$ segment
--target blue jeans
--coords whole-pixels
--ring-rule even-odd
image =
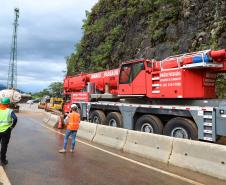
[[[65,136],[64,139],[64,148],[66,151],[68,139],[70,135],[72,136],[71,147],[72,150],[74,150],[76,142],[76,137],[77,131],[75,130],[66,130]]]

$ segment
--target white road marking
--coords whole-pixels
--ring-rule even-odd
[[[152,170],[169,176],[174,178],[179,179],[185,182],[187,182],[191,184],[198,185],[205,185],[201,183],[195,181],[178,175],[162,170],[148,165],[137,161],[135,160],[130,159],[126,157],[122,156],[119,155],[109,151],[103,149],[90,144],[82,141],[78,139],[75,140],[83,144],[96,149],[111,155],[125,160],[138,165]],[[63,135],[66,135],[58,131],[54,130],[54,129],[44,125],[45,124],[42,124],[40,125],[56,133]]]
[[[0,166],[0,183],[2,183],[4,185],[11,185],[11,184],[2,166]]]

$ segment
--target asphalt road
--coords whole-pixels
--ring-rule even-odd
[[[150,161],[107,148],[90,143],[81,140],[77,142],[75,153],[60,154],[58,151],[62,146],[63,142],[63,135],[42,125],[42,113],[25,113],[27,112],[18,114],[19,120],[17,127],[12,132],[12,137],[9,145],[7,158],[8,157],[9,163],[5,168],[6,174],[13,185],[87,185],[170,185],[203,184],[220,185],[226,184],[226,182],[207,176],[182,169],[174,167],[170,167],[164,164]]]

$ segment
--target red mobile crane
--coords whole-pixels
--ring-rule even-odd
[[[217,73],[226,71],[226,49],[216,51],[208,50],[172,56],[160,61],[146,59],[142,59],[125,62],[121,64],[120,68],[91,74],[86,74],[82,73],[76,76],[69,76],[64,79],[64,90],[65,98],[64,111],[68,112],[71,104],[75,103],[79,106],[82,117],[96,123],[103,124],[154,133],[168,135],[176,137],[207,140],[210,141],[215,141],[218,136],[226,136],[226,125],[224,122],[226,118],[226,101],[216,99],[215,87],[216,75]]]

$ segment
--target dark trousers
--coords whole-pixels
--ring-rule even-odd
[[[1,161],[7,160],[6,159],[6,154],[8,146],[9,140],[10,140],[11,132],[11,128],[8,129],[4,132],[0,132],[0,136],[1,148]]]

